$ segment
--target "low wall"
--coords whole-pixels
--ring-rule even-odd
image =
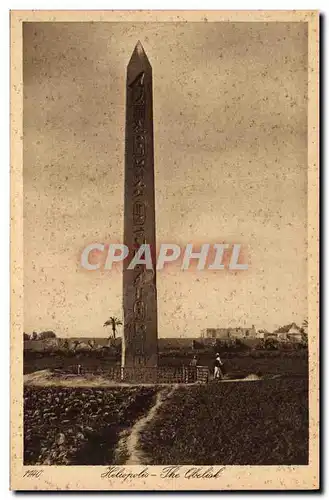
[[[193,367],[189,366],[169,367],[126,367],[114,366],[105,371],[89,369],[79,365],[73,365],[63,370],[63,373],[68,373],[80,375],[90,374],[97,375],[101,374],[112,380],[120,382],[143,383],[193,383],[198,382],[203,383],[207,383],[209,378],[209,371],[208,367],[202,366]]]
[[[209,368],[205,366],[197,366],[197,381],[201,383],[208,383],[209,379]]]

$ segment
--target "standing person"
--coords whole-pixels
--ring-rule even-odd
[[[191,376],[192,382],[195,382],[197,378],[197,358],[195,354],[193,357],[193,358],[190,363],[191,371]]]
[[[197,365],[197,358],[195,354],[193,357],[193,358],[190,363],[190,366],[192,366],[196,367]]]
[[[222,379],[223,377],[223,373],[221,367],[223,364],[220,358],[219,352],[218,354],[217,352],[214,364],[214,379]]]

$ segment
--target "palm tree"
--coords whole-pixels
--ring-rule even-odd
[[[122,323],[118,318],[113,316],[114,317],[110,317],[109,320],[106,321],[103,326],[105,327],[107,326],[111,326],[113,334],[113,338],[115,341],[116,337],[117,326],[122,325]]]

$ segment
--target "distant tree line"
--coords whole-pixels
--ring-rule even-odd
[[[24,332],[23,336],[24,340],[41,340],[52,339],[56,338],[56,336],[55,332],[51,331],[45,331],[37,333],[36,331],[33,331],[32,334],[27,334],[29,333]]]

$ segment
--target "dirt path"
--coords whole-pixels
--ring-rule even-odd
[[[163,402],[172,396],[179,386],[180,385],[176,384],[168,391],[168,388],[162,390],[158,392],[154,406],[152,406],[148,413],[137,421],[132,428],[128,437],[124,437],[119,441],[118,445],[118,449],[125,448],[128,455],[128,459],[126,460],[125,465],[135,465],[146,464],[146,458],[143,452],[139,448],[139,440],[140,434],[146,425],[153,419]]]

